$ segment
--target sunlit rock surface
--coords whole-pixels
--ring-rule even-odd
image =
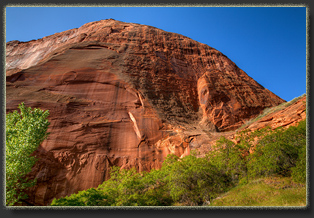
[[[37,185],[29,191],[28,203],[36,205],[48,205],[53,199],[65,196],[92,187],[96,187],[109,177],[110,166],[119,166],[126,169],[134,167],[139,171],[148,171],[154,168],[159,168],[167,155],[171,153],[181,157],[189,154],[191,149],[202,149],[211,137],[223,132],[235,130],[248,119],[257,116],[264,108],[275,106],[285,101],[260,85],[220,52],[208,46],[181,35],[167,32],[150,26],[121,22],[110,19],[86,24],[81,27],[28,42],[11,41],[6,44],[6,106],[7,112],[17,109],[18,104],[24,102],[28,106],[49,110],[50,134],[34,154],[40,158],[29,176],[38,179]]]

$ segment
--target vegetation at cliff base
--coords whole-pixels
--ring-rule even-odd
[[[114,167],[111,170],[111,178],[96,188],[92,188],[85,191],[81,191],[68,197],[53,200],[51,205],[66,206],[157,206],[165,206],[178,204],[183,205],[201,205],[212,197],[224,192],[229,189],[231,184],[228,180],[228,176],[222,173],[214,166],[205,159],[196,157],[192,155],[180,159],[174,155],[169,155],[163,164],[161,169],[148,172],[137,173],[135,169],[127,170]]]
[[[36,108],[32,110],[30,107],[25,107],[24,102],[18,106],[20,113],[16,111],[6,114],[6,188],[6,205],[10,206],[14,205],[20,201],[27,198],[27,195],[23,192],[25,189],[34,185],[36,181],[32,181],[25,177],[31,170],[36,161],[36,157],[32,156],[31,155],[48,135],[47,131],[49,123],[47,119],[49,112],[41,110]]]
[[[254,132],[242,131],[237,138],[237,144],[223,137],[218,140],[214,149],[204,157],[198,159],[195,154],[180,158],[169,154],[164,162],[161,169],[138,173],[135,169],[128,170],[115,167],[111,168],[111,178],[97,187],[82,191],[63,198],[53,200],[51,206],[188,206],[219,205],[250,206],[248,205],[265,206],[274,201],[275,206],[306,206],[306,193],[305,189],[306,177],[306,121],[304,120],[297,126],[292,126],[287,129],[279,129],[272,131],[269,127]],[[267,197],[268,203],[264,200],[256,201],[250,200],[250,198],[262,198],[259,196],[255,197],[256,192],[260,192]],[[229,199],[221,197],[231,192],[235,193]],[[241,201],[231,200],[237,197],[236,191],[244,194],[238,197]],[[240,191],[244,189],[252,191],[253,195]],[[297,201],[288,201],[294,195]],[[283,189],[278,188],[278,182]],[[274,200],[275,197],[283,200]],[[297,188],[297,191],[293,190],[290,188]],[[271,183],[271,187],[266,186]],[[224,199],[222,203],[219,199]]]

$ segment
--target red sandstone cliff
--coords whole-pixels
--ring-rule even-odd
[[[289,102],[283,103],[275,107],[267,108],[265,113],[261,113],[258,117],[245,121],[249,123],[247,123],[236,130],[225,132],[206,134],[199,133],[192,136],[191,141],[189,145],[191,150],[197,150],[200,156],[204,156],[212,147],[221,136],[223,136],[232,141],[238,144],[236,137],[240,132],[245,130],[250,132],[264,128],[268,126],[269,127],[274,130],[278,128],[287,128],[291,126],[295,126],[299,124],[299,122],[306,118],[306,95],[297,98]]]
[[[252,131],[263,128],[267,126],[269,126],[273,129],[275,129],[281,127],[285,127],[294,126],[298,124],[298,123],[306,118],[306,95],[304,95],[295,100],[288,102],[277,107],[272,108],[274,112],[270,112],[260,119],[257,120],[244,128]]]
[[[48,205],[53,198],[58,198],[85,189],[97,186],[108,178],[108,167],[115,165],[125,168],[135,167],[140,171],[159,167],[167,154],[172,153],[181,156],[189,154],[190,149],[201,145],[201,137],[197,143],[197,137],[203,134],[207,135],[234,130],[242,125],[245,120],[256,116],[265,108],[277,105],[285,101],[260,85],[239,68],[222,53],[208,46],[178,34],[166,32],[153,27],[130,23],[125,23],[109,19],[86,24],[81,27],[28,42],[11,41],[6,44],[6,102],[7,112],[14,110],[20,102],[25,102],[26,106],[37,107],[50,111],[50,135],[35,153],[40,159],[29,176],[38,178],[37,184],[29,193],[29,203],[37,205]]]

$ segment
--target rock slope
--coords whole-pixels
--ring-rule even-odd
[[[268,112],[265,116],[246,126],[245,129],[248,129],[252,131],[263,128],[267,126],[269,126],[273,129],[275,129],[281,127],[285,127],[294,126],[298,124],[298,123],[306,118],[306,95],[302,96],[299,97],[299,98],[270,109],[269,114]]]
[[[278,128],[286,128],[298,125],[300,121],[306,119],[306,104],[307,100],[305,95],[292,100],[293,101],[283,103],[277,106],[265,109],[265,111],[255,118],[246,121],[244,125],[237,129],[232,131],[225,132],[211,133],[210,135],[206,134],[200,132],[199,134],[193,136],[190,145],[190,150],[197,150],[198,156],[202,157],[209,151],[219,138],[223,136],[235,143],[239,143],[237,136],[243,131],[247,131],[252,132],[267,127],[271,127],[272,131]],[[254,141],[257,142],[257,137]]]
[[[50,135],[34,153],[39,159],[29,177],[38,179],[37,185],[29,191],[29,204],[38,205],[48,205],[53,199],[69,195],[78,191],[97,186],[109,177],[109,168],[114,165],[124,168],[134,167],[140,171],[159,168],[167,154],[173,153],[179,156],[187,155],[195,145],[198,136],[204,134],[208,137],[237,129],[248,119],[255,117],[265,108],[279,105],[283,100],[256,82],[224,55],[215,49],[179,34],[171,33],[149,26],[121,22],[110,19],[86,24],[81,27],[28,42],[11,41],[6,44],[6,108],[8,112],[16,109],[19,103],[25,102],[26,106],[36,107],[50,111],[49,121],[51,122],[49,129]]]

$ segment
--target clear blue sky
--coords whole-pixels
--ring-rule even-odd
[[[250,76],[266,88],[287,101],[306,93],[306,7],[300,7],[95,7],[6,7],[6,41],[16,40],[27,41],[40,38],[70,29],[77,28],[88,22],[111,18],[121,21],[150,25],[171,32],[178,33],[215,48],[226,55]]]

